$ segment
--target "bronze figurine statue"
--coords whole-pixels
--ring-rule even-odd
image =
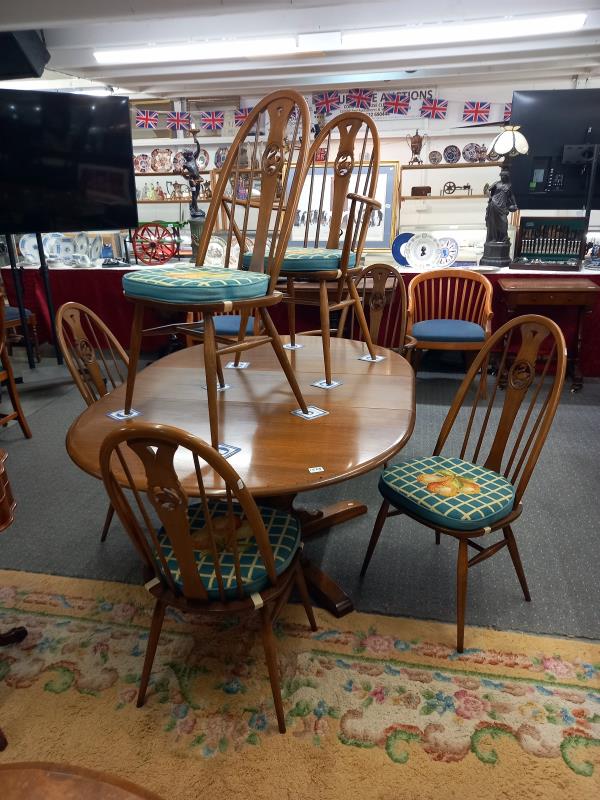
[[[510,172],[507,166],[502,166],[500,174],[500,179],[491,185],[489,189],[489,198],[486,211],[486,227],[487,231],[483,257],[479,264],[501,267],[508,266],[510,262],[510,240],[508,236],[508,214],[519,209],[513,192],[510,180]]]
[[[197,139],[196,131],[192,131],[192,135],[196,146],[195,151],[187,150],[183,152],[184,163],[181,169],[181,174],[187,180],[190,189],[191,199],[189,206],[190,214],[192,218],[204,217],[204,212],[198,208],[198,198],[200,194],[204,195],[204,181],[200,175],[197,159],[200,152],[200,145]]]

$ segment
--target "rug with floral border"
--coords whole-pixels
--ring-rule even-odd
[[[453,648],[454,625],[355,613],[340,620],[318,611],[319,631],[311,633],[301,607],[289,605],[277,627],[288,733],[278,734],[257,625],[233,618],[192,619],[172,610],[167,614],[145,707],[136,709],[135,699],[150,622],[151,599],[142,587],[0,570],[0,630],[24,624],[30,633],[20,645],[0,649],[0,725],[10,741],[0,760],[65,762],[123,776],[169,799],[190,800],[200,797],[295,798],[406,800],[436,798],[552,798],[590,800],[600,798],[600,644],[468,627],[464,654]]]

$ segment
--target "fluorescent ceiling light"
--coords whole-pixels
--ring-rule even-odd
[[[276,55],[283,55],[297,51],[296,36],[261,38],[253,39],[200,41],[193,43],[140,47],[94,51],[94,57],[99,64],[107,65],[176,62],[181,61],[196,61]]]
[[[429,24],[416,27],[384,28],[368,31],[342,32],[342,48],[347,50],[412,47],[417,46],[493,40],[547,35],[578,30],[584,26],[587,16],[584,12],[569,14],[492,20],[454,25]]]

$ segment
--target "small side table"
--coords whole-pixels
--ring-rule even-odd
[[[570,391],[575,392],[583,388],[583,377],[579,364],[582,341],[584,315],[590,313],[596,301],[600,288],[590,279],[582,277],[559,279],[541,276],[533,278],[499,278],[498,284],[505,296],[505,301],[509,315],[516,314],[521,306],[553,307],[577,307],[577,331],[574,350],[568,357],[571,364],[572,385]]]

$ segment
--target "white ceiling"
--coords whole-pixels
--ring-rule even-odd
[[[571,8],[562,0],[503,0],[498,17],[588,11],[587,23],[582,31],[545,37],[532,37],[530,27],[524,24],[522,39],[493,41],[493,21],[489,21],[490,42],[410,48],[410,36],[400,37],[396,49],[322,52],[299,55],[236,59],[235,43],[223,41],[223,60],[201,62],[202,40],[211,40],[367,29],[491,19],[495,13],[491,4],[477,0],[427,0],[423,2],[320,0],[116,0],[30,0],[26,3],[1,0],[0,30],[42,29],[51,57],[48,69],[128,89],[133,95],[142,93],[160,97],[215,97],[262,94],[282,86],[292,86],[306,92],[324,87],[383,86],[388,82],[406,85],[449,85],[571,78],[578,75],[581,80],[600,76],[600,0],[574,0]],[[95,49],[197,42],[199,61],[193,62],[100,67],[92,56]]]

